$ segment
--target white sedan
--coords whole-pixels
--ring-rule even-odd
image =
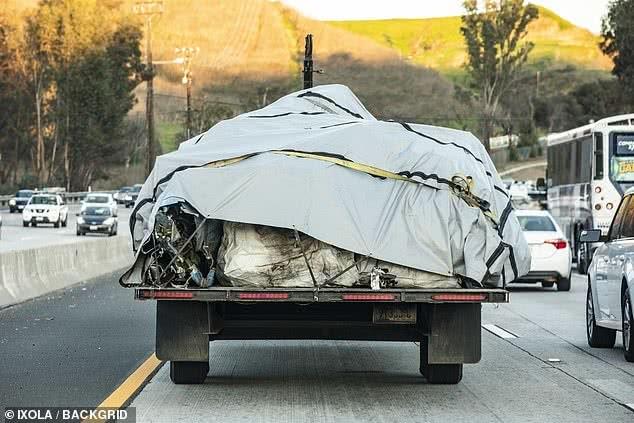
[[[534,283],[541,282],[543,287],[548,288],[556,284],[559,291],[570,291],[571,272],[571,251],[565,236],[548,211],[534,210],[519,210],[515,212],[531,252],[531,267],[529,273],[514,282],[525,283]]]
[[[23,219],[23,226],[27,227],[30,223],[33,227],[43,223],[52,223],[57,229],[60,225],[64,227],[67,225],[68,217],[68,208],[60,196],[51,194],[43,194],[41,195],[35,195],[31,197],[27,205],[24,209],[22,217]]]

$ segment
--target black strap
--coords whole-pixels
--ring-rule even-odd
[[[246,117],[251,118],[271,118],[282,117],[292,115],[317,115],[326,114],[326,112],[320,111],[316,111],[314,112],[289,112],[273,115],[249,115]]]
[[[307,97],[312,97],[319,98],[328,102],[332,104],[351,115],[355,117],[360,119],[364,119],[362,115],[352,111],[345,107],[340,105],[333,100],[321,94],[310,91],[297,95],[298,98]]]

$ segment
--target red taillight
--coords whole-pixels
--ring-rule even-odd
[[[141,295],[145,298],[159,298],[174,299],[193,298],[193,292],[173,291],[153,291],[149,290],[147,291],[142,291]]]
[[[368,293],[362,294],[358,293],[352,293],[350,294],[342,294],[342,299],[346,301],[394,301],[396,297],[394,294],[380,293]]]
[[[556,249],[563,249],[567,247],[567,243],[565,240],[561,239],[556,239],[552,240],[548,240],[544,241],[545,244],[549,244],[553,245]]]
[[[289,293],[272,292],[242,292],[238,294],[238,299],[259,300],[274,300],[289,299]]]
[[[436,301],[453,302],[451,301],[460,302],[479,302],[483,301],[487,299],[487,295],[480,293],[446,293],[444,294],[440,294],[432,295],[432,300]]]

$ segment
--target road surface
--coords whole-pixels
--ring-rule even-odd
[[[483,325],[494,325],[517,337],[504,339],[483,328],[483,358],[480,364],[466,365],[462,383],[450,386],[428,385],[418,372],[418,346],[413,343],[300,341],[217,341],[211,344],[211,371],[204,386],[171,385],[167,366],[163,366],[132,402],[140,422],[207,421],[330,421],[555,422],[634,422],[634,387],[634,364],[625,362],[620,337],[614,350],[589,349],[585,337],[584,307],[586,283],[583,277],[574,275],[571,293],[529,286],[513,289],[510,305],[483,307]],[[119,288],[114,275],[0,311],[0,405],[64,405],[97,406],[153,352],[153,302],[133,302],[132,292]]]
[[[7,210],[0,211],[2,218],[2,225],[0,243],[0,253],[4,252],[11,251],[63,244],[82,242],[95,237],[103,237],[106,235],[96,234],[89,234],[84,237],[76,237],[76,213],[79,211],[80,205],[69,205],[69,211],[67,227],[54,228],[52,224],[45,224],[34,227],[23,227],[21,213],[11,213]],[[131,209],[127,209],[123,206],[119,206],[118,211],[118,236],[130,237],[129,228],[129,218]]]

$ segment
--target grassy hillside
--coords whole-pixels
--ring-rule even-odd
[[[323,69],[325,73],[315,75],[315,83],[342,83],[350,86],[377,116],[387,118],[421,120],[438,123],[455,123],[464,108],[453,97],[454,88],[451,82],[434,70],[403,61],[396,50],[363,36],[329,24],[309,19],[279,3],[266,0],[219,1],[209,2],[198,0],[166,0],[163,15],[154,22],[152,36],[153,53],[155,60],[169,60],[175,57],[174,48],[181,46],[196,46],[201,48],[194,62],[194,97],[228,104],[236,113],[261,106],[292,90],[300,88],[300,64],[303,53],[305,33],[313,33],[315,42],[314,51],[316,67]],[[156,107],[159,121],[182,122],[184,106],[184,88],[181,83],[181,71],[179,65],[160,65],[155,86],[158,94]],[[163,147],[167,149],[174,143],[163,139],[174,135],[174,126],[160,125],[159,132]],[[142,112],[146,104],[139,100],[135,112]],[[144,95],[144,84],[137,90],[141,99]]]
[[[359,21],[345,21],[329,22],[335,26],[365,36],[377,42],[396,49],[405,59],[446,72],[451,72],[460,68],[466,59],[465,48],[460,30],[461,22],[458,16],[441,18],[419,19],[402,19]],[[568,63],[591,69],[610,70],[611,64],[610,59],[603,55],[597,44],[600,39],[589,31],[576,26],[560,17],[546,8],[539,7],[539,19],[530,25],[528,39],[536,44],[531,56],[532,62],[545,60]]]

